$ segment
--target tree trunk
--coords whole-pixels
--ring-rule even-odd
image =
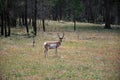
[[[25,25],[25,21],[24,14],[22,14],[22,25]]]
[[[104,0],[105,4],[105,27],[103,28],[107,29],[111,29],[110,22],[111,24],[110,13],[110,1],[108,0]]]
[[[74,31],[76,31],[76,20],[74,20]]]
[[[42,19],[43,29],[44,33],[46,31],[45,27],[45,23],[44,19]]]
[[[7,21],[8,31],[8,35],[9,37],[11,33],[10,24],[9,12],[7,16]]]
[[[76,31],[76,17],[74,13],[73,23],[74,21],[74,31]]]
[[[37,31],[36,22],[37,10],[37,0],[35,0],[34,5],[34,9],[33,7],[34,10],[33,15],[32,26],[33,24],[34,35],[37,35]]]
[[[1,18],[1,34],[3,37],[4,33],[4,26],[3,28],[4,24],[3,26],[4,22],[3,19],[4,21],[4,13],[2,11]]]
[[[117,11],[118,9],[117,13],[118,11],[118,23],[116,23],[120,25],[120,2],[118,2],[117,7],[118,5]]]
[[[5,18],[4,27],[5,33],[5,37],[7,37],[7,24],[6,26],[7,22],[7,18],[5,13],[5,17],[3,18]]]
[[[9,15],[11,15],[9,13],[10,9],[9,11],[10,4],[10,0],[8,0],[7,9],[7,13],[6,17],[7,15],[7,21],[8,31],[8,35],[9,37],[11,33],[10,24],[10,19]]]
[[[19,17],[19,26],[22,26],[22,19],[23,18]]]
[[[31,25],[32,19],[30,17],[29,20],[28,24]]]
[[[37,23],[36,22],[37,18],[36,20],[37,16],[37,0],[35,0],[35,12],[34,16],[35,20],[34,29],[35,27],[34,32],[35,30],[35,35],[37,35]]]
[[[25,24],[27,33],[29,36],[29,30],[27,20],[27,0],[25,0]]]

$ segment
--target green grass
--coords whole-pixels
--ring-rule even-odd
[[[38,28],[39,31],[37,35],[36,40],[35,47],[32,47],[32,38],[28,38],[26,35],[25,29],[16,28],[16,29],[12,28],[12,33],[11,37],[6,38],[2,37],[0,37],[0,80],[118,80],[120,79],[119,74],[120,76],[120,39],[119,35],[120,33],[120,29],[116,29],[114,28],[110,30],[103,29],[101,25],[96,24],[84,23],[77,23],[77,31],[73,33],[73,24],[70,22],[66,22],[62,23],[51,21],[53,22],[47,22],[47,32],[43,33],[41,27]],[[64,32],[65,36],[62,44],[58,50],[58,56],[55,55],[55,50],[49,50],[49,53],[47,58],[45,58],[43,52],[44,48],[43,47],[43,43],[46,41],[58,40],[57,33],[58,32]]]

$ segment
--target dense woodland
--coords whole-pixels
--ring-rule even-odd
[[[76,29],[76,21],[80,22],[95,23],[105,23],[104,29],[111,29],[111,24],[120,24],[120,1],[118,0],[11,0],[0,0],[0,24],[1,32],[0,30],[1,36],[6,36],[4,37],[10,36],[11,32],[11,27],[16,27],[17,23],[18,24],[22,27],[25,26],[27,34],[31,33],[30,32],[29,29],[29,25],[33,25],[34,35],[38,34],[37,33],[37,20],[41,20],[43,29],[44,33],[46,31],[45,20],[49,20],[62,21],[60,20],[68,21],[72,21],[74,24],[74,32]]]

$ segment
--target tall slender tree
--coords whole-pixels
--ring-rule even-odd
[[[29,34],[29,30],[27,20],[28,16],[27,18],[27,8],[28,2],[29,1],[25,0],[25,23],[27,34]]]
[[[72,16],[73,14],[72,18],[73,16],[74,27],[74,31],[76,31],[76,21],[78,17],[79,17],[82,12],[83,10],[84,12],[84,7],[83,3],[79,0],[71,0],[67,2],[70,4],[68,5],[70,6],[68,6],[71,11],[72,11]]]
[[[111,6],[110,5],[112,0],[104,0],[105,10],[105,16],[104,14],[105,18],[105,27],[103,28],[107,29],[111,29],[111,24],[110,26],[111,22],[110,13],[111,13],[110,8]]]
[[[7,21],[8,31],[8,35],[9,37],[11,33],[10,20],[10,13],[9,15],[10,11],[10,0],[8,0],[7,9]]]
[[[1,22],[1,34],[3,37],[4,33],[4,12],[5,0],[0,0],[0,10]]]
[[[3,26],[4,22],[3,24],[4,16],[3,18],[4,14],[5,13],[1,12],[1,34],[3,37],[4,33],[4,24]]]
[[[34,35],[37,35],[37,26],[36,21],[37,17],[36,19],[37,15],[37,0],[34,0],[33,9],[33,15],[32,13],[33,17],[32,22],[34,33]]]
[[[37,14],[38,18],[42,20],[42,28],[45,33],[46,30],[45,19],[49,19],[51,15],[51,11],[52,13],[51,9],[54,8],[51,6],[55,5],[51,2],[54,0],[39,0],[38,3],[38,13],[37,11],[38,15]]]

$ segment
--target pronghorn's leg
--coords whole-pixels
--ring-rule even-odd
[[[55,53],[57,57],[57,48],[55,48]]]
[[[47,56],[48,52],[48,48],[46,46],[44,52],[45,58]]]

